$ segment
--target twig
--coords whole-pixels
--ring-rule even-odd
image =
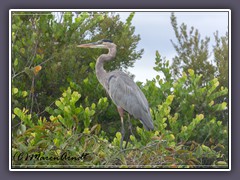
[[[16,74],[14,68],[12,66],[12,71],[14,75]]]
[[[29,63],[29,66],[28,67],[30,68],[32,64],[35,56],[36,56],[36,53],[37,53],[37,46],[38,46],[38,42],[37,41],[34,48],[35,50],[34,50],[34,53],[30,61],[27,62],[27,64]],[[27,66],[27,65],[26,66]]]
[[[12,80],[13,79],[19,75],[25,72],[25,70],[22,70],[22,71],[16,74],[14,71],[14,75],[12,76]],[[55,56],[51,57],[48,59],[39,64],[40,65],[41,65],[53,59]]]
[[[19,75],[25,72],[25,70],[24,70],[20,72],[16,74],[15,73],[12,77],[12,80]]]
[[[39,64],[40,65],[41,65],[49,61],[50,60],[51,60],[56,56],[53,56],[44,61]]]
[[[44,113],[45,112],[47,111],[45,109],[41,112],[34,115],[38,116]],[[59,99],[59,98],[55,100],[47,107],[51,107],[55,102],[55,101]]]
[[[118,156],[119,156],[119,154],[124,152],[127,151],[139,151],[153,147],[161,142],[154,142],[154,143],[147,146],[145,146],[141,148],[130,148],[121,150],[115,153],[114,157],[113,155],[111,159],[107,161],[107,163]]]
[[[29,59],[27,63],[26,65],[26,67],[29,62],[29,66],[28,67],[30,68],[37,53],[38,41],[38,39],[36,39],[35,48],[34,46],[33,53],[31,60],[29,56],[30,61]],[[34,30],[36,30],[36,28],[34,28],[35,24],[35,19],[32,19],[32,25]],[[37,29],[37,33],[38,35],[38,31]]]
[[[34,75],[32,80],[31,91],[33,92],[30,92],[31,96],[31,105],[30,114],[32,114],[32,112],[34,101],[34,90],[35,92],[34,85],[34,78],[35,80]]]

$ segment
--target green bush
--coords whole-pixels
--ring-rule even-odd
[[[103,130],[100,124],[95,121],[101,113],[108,111],[109,105],[109,100],[105,97],[100,98],[97,103],[86,103],[86,96],[83,101],[80,93],[69,88],[63,92],[61,97],[55,101],[54,107],[46,107],[46,111],[50,114],[49,117],[39,117],[33,122],[32,116],[27,109],[15,107],[12,114],[13,122],[20,122],[16,132],[13,132],[12,151],[14,167],[41,167],[46,168],[51,167],[56,168],[61,167],[90,168],[88,167],[103,168],[108,167],[131,168],[140,168],[144,167],[159,168],[219,168],[217,167],[226,168],[228,165],[228,129],[226,125],[223,125],[221,119],[216,119],[215,114],[222,111],[227,107],[227,103],[215,104],[214,99],[227,93],[227,88],[221,88],[217,90],[218,82],[216,78],[212,80],[204,87],[199,87],[199,81],[202,76],[196,74],[190,69],[185,73],[176,81],[172,80],[168,73],[170,73],[167,61],[163,60],[157,52],[155,69],[164,73],[164,78],[162,79],[158,76],[141,87],[149,100],[151,111],[155,126],[155,130],[150,132],[142,128],[140,124],[136,124],[134,134],[130,138],[127,148],[122,150],[120,148],[121,133],[116,131],[114,137],[110,137],[112,133]],[[13,91],[13,97],[19,95],[16,87]],[[119,122],[119,116],[115,116],[115,121]],[[23,158],[18,159],[20,153],[23,153]],[[127,143],[125,140],[123,146]]]
[[[174,69],[169,65],[169,61],[163,58],[156,51],[156,65],[154,69],[159,73],[153,80],[148,80],[144,85],[141,81],[137,83],[148,99],[150,110],[155,127],[154,131],[146,131],[139,120],[131,119],[133,126],[133,133],[129,138],[127,149],[120,149],[121,134],[120,129],[120,119],[116,107],[98,81],[94,73],[94,69],[96,56],[100,54],[100,50],[90,51],[79,51],[74,47],[77,43],[86,41],[87,37],[96,40],[103,38],[111,38],[111,33],[116,34],[114,41],[118,42],[119,49],[116,60],[106,65],[106,69],[125,68],[133,65],[134,61],[141,57],[143,50],[137,51],[135,49],[140,37],[135,35],[131,23],[134,13],[129,16],[126,23],[121,22],[118,16],[101,13],[87,13],[83,12],[73,13],[66,12],[62,14],[62,23],[54,18],[54,14],[50,13],[43,16],[30,12],[29,16],[19,12],[22,15],[14,15],[12,21],[12,132],[12,162],[13,168],[144,168],[228,168],[228,146],[228,106],[227,102],[228,91],[227,87],[219,87],[219,80],[215,78],[209,80],[201,74],[196,73],[193,69],[188,69],[177,78],[172,76]],[[126,133],[123,148],[127,143],[129,132]],[[33,35],[27,39],[29,34]],[[105,30],[110,28],[110,32]]]

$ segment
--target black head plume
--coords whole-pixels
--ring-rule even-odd
[[[113,43],[113,41],[107,39],[103,39],[100,41],[104,42],[108,42]]]

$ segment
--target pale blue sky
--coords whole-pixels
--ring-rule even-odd
[[[153,70],[153,68],[155,65],[155,53],[157,49],[160,54],[170,60],[176,55],[176,53],[171,43],[171,39],[176,43],[175,35],[173,29],[171,25],[170,18],[171,12],[136,12],[131,25],[135,26],[135,34],[140,34],[141,39],[138,45],[138,49],[144,49],[144,53],[141,60],[136,61],[133,68],[128,69],[131,73],[135,75],[135,81],[139,81],[144,82],[148,79],[150,80],[155,77],[158,73]],[[192,26],[200,32],[202,39],[206,36],[210,37],[210,42],[209,49],[214,45],[214,38],[213,33],[218,30],[220,36],[225,35],[228,29],[228,12],[175,12],[175,16],[177,17],[178,26],[183,23],[187,24],[189,30],[191,26]],[[129,14],[129,12],[119,12],[121,20],[125,21]]]

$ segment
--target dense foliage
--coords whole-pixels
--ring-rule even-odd
[[[26,167],[39,168],[164,168],[228,168],[228,116],[219,116],[220,113],[225,113],[228,108],[227,102],[219,98],[228,96],[228,89],[220,84],[220,80],[214,75],[205,80],[205,75],[193,68],[186,68],[176,77],[172,76],[174,69],[169,65],[169,61],[161,57],[157,50],[156,55],[156,65],[153,69],[159,73],[153,80],[149,80],[144,84],[138,81],[138,84],[148,99],[155,127],[155,131],[146,131],[138,120],[132,120],[134,130],[126,149],[120,149],[121,134],[120,129],[120,119],[115,106],[99,84],[94,73],[95,58],[103,52],[99,50],[79,50],[74,47],[78,43],[105,38],[113,39],[118,45],[119,49],[116,60],[106,66],[106,69],[125,68],[133,65],[134,61],[140,58],[143,51],[137,52],[135,48],[141,37],[134,35],[134,27],[130,24],[134,14],[131,14],[125,23],[121,22],[118,15],[103,13],[69,13],[57,14],[51,13],[23,15],[19,11],[20,15],[12,14],[12,163],[13,167],[22,168]],[[218,41],[215,51],[220,58],[222,53],[226,53],[226,47],[221,46],[227,39],[220,40],[216,34]]]

